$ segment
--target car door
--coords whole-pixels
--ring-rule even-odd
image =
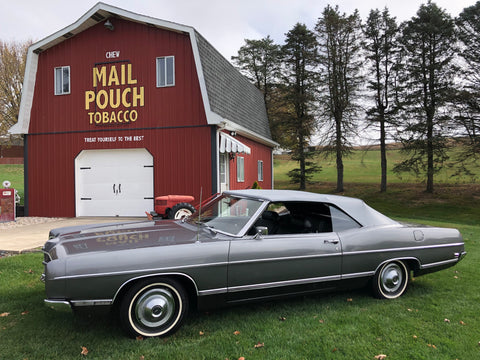
[[[228,270],[228,297],[230,301],[240,300],[244,298],[261,297],[300,291],[306,291],[321,287],[328,287],[333,285],[332,281],[341,279],[341,243],[336,233],[332,232],[324,233],[289,234],[254,236],[231,241]]]

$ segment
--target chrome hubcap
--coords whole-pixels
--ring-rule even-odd
[[[169,322],[175,314],[175,300],[171,292],[166,289],[161,288],[159,289],[152,289],[147,291],[141,295],[136,303],[134,311],[137,321],[144,326],[149,327],[159,327]]]
[[[381,280],[383,286],[385,290],[391,293],[395,292],[401,287],[402,281],[402,271],[400,267],[396,264],[388,264],[382,273]]]

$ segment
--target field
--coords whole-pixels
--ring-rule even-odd
[[[124,336],[116,319],[108,312],[57,313],[43,306],[44,288],[39,279],[42,269],[42,254],[36,253],[0,258],[0,359],[193,359],[354,359],[374,360],[385,354],[386,360],[425,359],[446,360],[480,358],[480,320],[478,313],[480,278],[477,273],[480,260],[480,212],[478,204],[480,185],[459,181],[446,181],[437,186],[434,194],[424,194],[422,186],[391,177],[388,193],[380,194],[374,163],[346,172],[346,194],[363,198],[372,206],[389,215],[404,221],[425,223],[430,225],[459,228],[464,237],[468,254],[464,260],[453,268],[413,279],[407,292],[401,298],[391,301],[375,300],[368,289],[304,297],[236,307],[205,313],[192,312],[178,333],[165,339],[129,339]],[[309,191],[333,192],[335,179],[327,176],[326,165],[316,184],[310,185]],[[283,174],[288,166],[282,159],[276,162],[276,188],[290,187]]]

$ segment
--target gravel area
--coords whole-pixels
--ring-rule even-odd
[[[0,223],[0,230],[3,229],[8,229],[31,225],[46,223],[61,220],[64,218],[59,218],[37,217],[19,217],[15,220],[17,221],[8,222],[4,222]]]

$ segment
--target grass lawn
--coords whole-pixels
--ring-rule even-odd
[[[21,197],[21,204],[25,203],[24,202],[24,165],[6,164],[0,164],[0,185],[3,189],[2,183],[6,180],[10,181],[12,188],[16,189]]]
[[[42,254],[36,253],[0,258],[0,359],[238,359],[243,356],[247,359],[374,359],[375,355],[384,354],[390,359],[474,359],[480,357],[480,319],[478,315],[480,279],[478,275],[480,226],[434,222],[429,223],[433,225],[459,226],[465,238],[468,255],[462,262],[453,268],[414,279],[405,295],[392,301],[374,299],[366,289],[324,295],[312,296],[230,308],[208,313],[192,313],[177,334],[164,339],[131,340],[125,337],[114,317],[106,312],[95,311],[78,314],[56,312],[43,306],[44,288],[40,281]],[[82,346],[88,348],[88,355],[81,356]]]
[[[388,215],[404,221],[425,223],[430,225],[460,228],[466,244],[467,257],[455,267],[413,279],[408,290],[401,298],[391,301],[374,299],[367,289],[296,298],[224,309],[207,313],[192,313],[177,334],[161,339],[132,340],[124,336],[116,319],[107,312],[97,310],[78,313],[59,313],[43,306],[44,286],[39,280],[42,269],[42,254],[36,253],[0,258],[0,359],[135,359],[238,359],[242,357],[246,359],[375,359],[376,355],[385,354],[387,360],[424,359],[447,360],[480,358],[480,319],[478,315],[480,300],[478,265],[480,261],[480,210],[478,204],[480,185],[448,181],[437,186],[434,194],[425,194],[423,185],[414,185],[401,181],[392,181],[387,194],[378,193],[378,178],[373,172],[365,170],[365,178],[357,180],[362,171],[358,169],[345,178],[345,195],[360,197],[375,208]],[[335,189],[334,178],[326,177],[309,186],[309,191],[330,193]],[[291,188],[284,174],[286,168],[276,159],[276,188]],[[88,350],[88,355],[81,355],[83,346]],[[5,172],[0,165],[0,175]]]

